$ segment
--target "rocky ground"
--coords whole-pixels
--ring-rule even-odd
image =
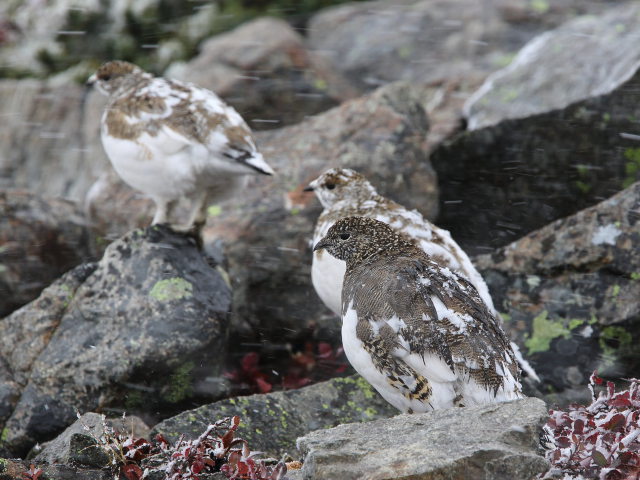
[[[0,7],[0,75],[0,95],[0,211],[0,458],[0,479],[22,478],[31,463],[43,469],[43,478],[112,478],[106,458],[84,455],[104,426],[94,411],[115,419],[127,411],[141,437],[194,438],[217,418],[240,415],[238,435],[269,457],[304,461],[302,469],[287,473],[288,478],[452,478],[464,471],[485,479],[532,478],[549,468],[537,446],[547,407],[588,399],[587,380],[594,369],[611,380],[637,376],[640,321],[640,41],[639,2],[569,1],[562,2],[421,0],[359,2],[323,9],[305,20],[259,17],[227,32],[210,37],[222,15],[208,7],[195,11],[161,10],[172,2],[148,1],[151,11],[102,11],[107,2],[75,14],[66,0],[48,2],[48,18],[27,2]],[[310,240],[320,205],[304,186],[332,166],[349,166],[366,175],[381,192],[443,226],[470,252],[487,281],[506,330],[541,377],[541,382],[524,381],[530,399],[504,405],[399,417],[359,376],[350,376],[339,350],[339,321],[320,303],[310,283]],[[203,253],[191,239],[162,227],[149,228],[151,202],[119,181],[102,151],[97,128],[105,99],[77,84],[107,52],[127,52],[127,42],[135,42],[132,18],[147,32],[152,12],[177,19],[147,58],[147,67],[212,88],[234,105],[257,131],[259,147],[278,174],[272,179],[251,179],[242,197],[210,207]],[[88,44],[106,38],[114,45],[92,46],[83,54],[69,31],[85,31]]]

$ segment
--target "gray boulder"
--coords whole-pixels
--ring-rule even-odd
[[[6,316],[14,310],[37,297],[41,291],[64,272],[91,258],[90,234],[84,219],[73,203],[60,199],[45,199],[26,191],[12,190],[0,190],[0,317]]]
[[[573,0],[558,2],[530,2],[522,0],[504,0],[488,2],[479,2],[472,0],[397,0],[393,2],[381,1],[355,2],[326,9],[313,17],[309,25],[309,48],[327,58],[334,67],[361,89],[366,90],[397,80],[430,83],[456,78],[468,80],[476,76],[483,77],[510,62],[516,52],[535,35],[555,26],[580,13],[597,13],[607,7],[603,2],[595,1]]]
[[[640,357],[635,347],[640,339],[640,183],[636,183],[603,202],[567,218],[556,221],[491,254],[476,257],[476,263],[490,287],[496,307],[504,313],[505,326],[516,339],[543,381],[542,392],[584,388],[592,371],[598,370],[599,374],[616,378],[633,377],[640,366]]]
[[[152,435],[159,433],[173,442],[183,434],[188,438],[196,438],[214,421],[221,418],[237,415],[242,419],[237,436],[246,440],[253,451],[265,452],[265,456],[281,458],[284,452],[296,457],[295,442],[297,437],[305,435],[314,430],[329,428],[342,423],[363,422],[390,417],[398,411],[380,397],[364,379],[356,375],[351,377],[338,378],[299,389],[227,399],[184,412],[174,417],[164,420],[153,428]]]
[[[328,430],[318,430],[298,439],[298,448],[304,453],[304,465],[298,477],[307,480],[358,480],[364,478],[383,480],[416,480],[460,478],[491,480],[533,479],[548,469],[548,462],[537,453],[541,428],[547,418],[546,403],[534,397],[513,402],[470,408],[440,410],[425,414],[403,415],[367,423],[342,425]]]
[[[565,108],[520,119],[505,120],[496,125],[460,134],[438,146],[429,157],[438,174],[441,203],[438,224],[451,232],[453,238],[471,253],[484,253],[494,248],[503,246],[553,221],[577,212],[613,195],[640,178],[640,146],[637,120],[640,116],[640,69],[632,77],[608,94],[579,101]],[[601,68],[595,61],[591,68]]]
[[[17,453],[23,452],[37,441],[48,440],[75,420],[75,412],[108,407],[127,411],[150,410],[150,406],[176,405],[190,396],[202,363],[209,376],[219,373],[224,352],[231,293],[222,273],[209,265],[192,240],[161,227],[151,227],[144,231],[134,231],[108,246],[101,261],[96,264],[79,267],[44,291],[40,298],[0,322],[0,353],[14,380],[21,388],[20,396],[4,426],[3,439],[6,446]]]
[[[170,77],[192,82],[214,91],[234,106],[254,129],[272,128],[299,122],[306,117],[328,109],[347,99],[355,97],[357,93],[344,79],[306,49],[303,38],[284,20],[268,17],[244,23],[233,31],[210,38],[201,45],[199,55],[186,63],[172,65],[165,74]]]
[[[57,86],[47,82],[32,80],[1,80],[0,85],[0,115],[4,120],[0,135],[0,188],[23,188],[45,197],[63,197],[78,201],[83,199],[89,188],[109,163],[103,151],[99,136],[99,123],[106,98],[94,91],[84,98],[85,91],[80,85],[72,84]]]
[[[543,34],[530,41],[518,54],[509,66],[489,76],[484,84],[468,101],[465,108],[465,116],[471,130],[493,125],[505,119],[526,117],[563,108],[577,101],[610,93],[632,77],[640,67],[640,44],[637,40],[640,33],[640,5],[636,2],[629,2],[609,9],[602,15],[591,15],[577,18],[552,31]]]

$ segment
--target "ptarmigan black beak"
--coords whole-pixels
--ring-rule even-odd
[[[322,239],[314,246],[313,250],[314,252],[321,249],[325,249],[325,248],[330,246],[331,244],[330,242],[324,239]]]
[[[309,192],[314,191],[314,187],[310,186],[308,186],[302,190],[305,192]]]

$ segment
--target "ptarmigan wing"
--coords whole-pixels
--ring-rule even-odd
[[[148,84],[113,102],[108,111],[106,116],[121,116],[131,127],[152,133],[147,143],[152,142],[162,151],[166,153],[178,152],[184,149],[193,149],[192,159],[196,165],[206,170],[208,164],[217,169],[241,172],[253,169],[263,173],[272,174],[273,170],[263,159],[257,149],[250,130],[240,115],[231,107],[227,105],[214,93],[206,89],[187,83],[157,77],[149,80]]]
[[[441,395],[459,396],[464,403],[466,394],[478,390],[478,397],[495,395],[499,388],[517,389],[517,366],[508,341],[470,283],[458,275],[422,257],[400,257],[363,265],[350,275],[344,291],[345,306],[350,298],[363,321],[358,323],[365,348],[375,344],[391,354],[392,360],[385,361],[405,365],[435,386],[440,382],[452,386]],[[453,402],[451,399],[434,399],[440,403]],[[471,398],[468,404],[475,403]]]

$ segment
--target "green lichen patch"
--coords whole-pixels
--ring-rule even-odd
[[[623,188],[627,188],[629,186],[637,180],[640,174],[640,148],[627,148],[624,152],[624,156],[627,161],[625,165],[625,178],[623,181]]]
[[[193,362],[186,362],[174,370],[170,377],[167,393],[163,396],[165,400],[171,403],[177,403],[191,396],[192,392],[192,371],[194,367]]]
[[[533,319],[532,331],[531,336],[524,342],[529,354],[540,352],[545,352],[549,350],[551,341],[555,338],[559,337],[570,338],[570,330],[566,328],[563,322],[559,320],[553,320],[548,318],[548,312],[545,310]]]
[[[599,340],[599,345],[604,355],[614,355],[618,349],[629,346],[632,341],[632,335],[622,327],[616,326],[607,326],[602,329]],[[617,343],[617,348],[612,345]]]
[[[156,282],[152,288],[149,294],[153,299],[164,302],[168,301],[177,300],[184,298],[188,298],[192,296],[193,287],[191,283],[179,277],[172,277],[174,278],[164,279]]]

